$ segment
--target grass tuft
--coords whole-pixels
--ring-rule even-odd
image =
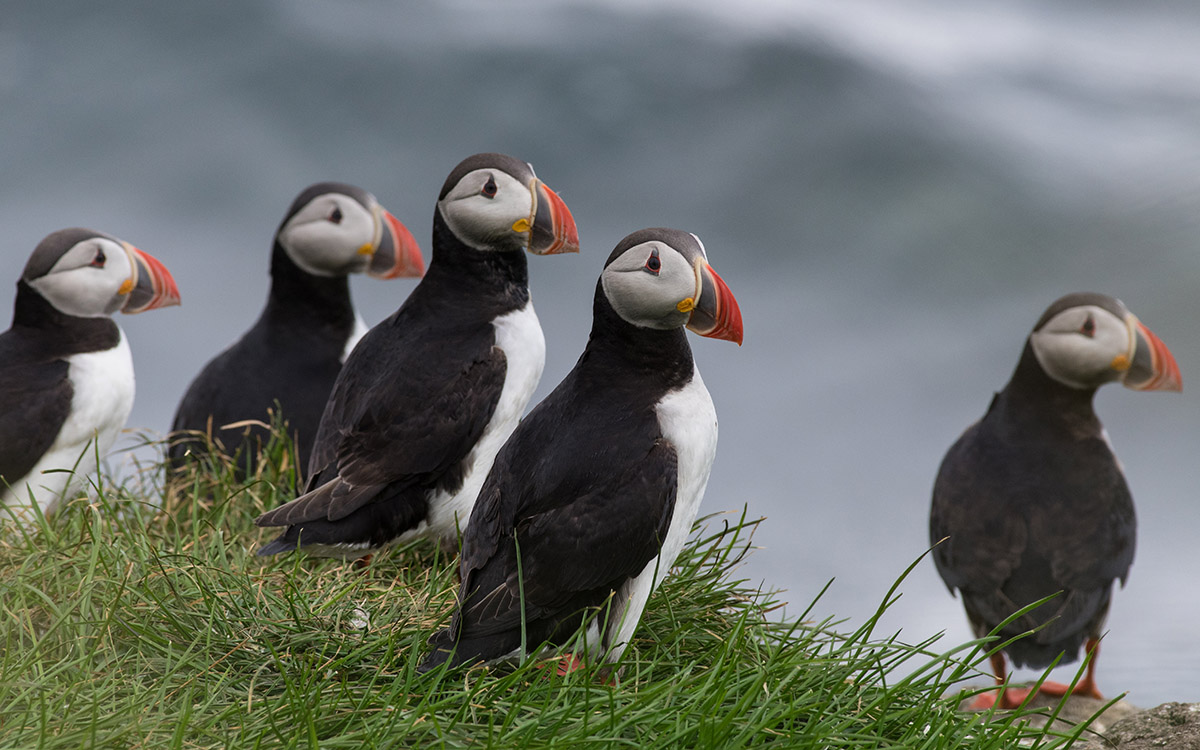
[[[835,620],[774,619],[778,594],[736,577],[739,562],[750,550],[757,519],[707,518],[650,604],[614,678],[599,664],[560,677],[539,661],[464,670],[415,671],[431,633],[447,619],[454,603],[454,561],[423,544],[385,550],[363,571],[343,562],[293,555],[263,561],[252,552],[274,532],[255,528],[252,518],[290,498],[296,475],[289,445],[272,441],[253,478],[238,481],[231,463],[214,460],[176,474],[164,492],[165,466],[145,466],[120,485],[106,479],[31,529],[0,528],[0,748],[352,748],[516,746],[938,748],[1062,747],[1070,739],[1027,726],[1024,714],[967,714],[956,710],[961,682],[974,676],[995,640],[984,639],[938,652],[937,636],[911,646],[874,630],[898,589],[889,590],[876,615],[854,629]]]

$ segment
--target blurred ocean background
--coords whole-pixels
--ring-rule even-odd
[[[139,393],[129,427],[164,432],[184,388],[203,363],[249,328],[265,301],[271,235],[296,192],[311,182],[335,178],[364,186],[411,228],[427,252],[435,196],[450,168],[470,153],[496,149],[529,161],[574,211],[584,249],[580,255],[530,259],[531,285],[549,347],[539,399],[571,368],[587,337],[594,282],[611,247],[635,228],[664,225],[696,232],[742,305],[745,346],[693,338],[695,353],[721,418],[721,444],[702,512],[741,511],[767,516],[742,574],[786,593],[789,614],[800,614],[831,578],[812,615],[847,617],[850,630],[872,613],[895,578],[926,550],[929,494],[943,452],[1007,381],[1030,327],[1051,301],[1067,291],[1092,290],[1116,294],[1173,349],[1184,375],[1185,394],[1161,395],[1105,387],[1096,401],[1139,505],[1139,548],[1128,586],[1116,594],[1098,671],[1100,689],[1142,705],[1200,698],[1200,502],[1200,6],[1188,0],[1025,2],[1018,0],[642,0],[398,3],[375,0],[247,0],[195,3],[15,1],[0,11],[0,224],[5,234],[0,286],[10,291],[35,243],[52,230],[78,224],[114,233],[162,259],[179,282],[184,306],[120,320],[134,351]],[[970,637],[961,608],[925,560],[910,575],[881,629],[911,643],[943,630],[946,649]],[[355,300],[371,325],[396,309],[415,282],[354,279]]]

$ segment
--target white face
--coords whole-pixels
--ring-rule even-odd
[[[605,268],[601,276],[602,288],[611,305],[625,321],[637,326],[665,330],[682,327],[689,321],[691,305],[684,301],[694,302],[697,292],[697,271],[679,251],[661,241],[653,240],[629,248]]]
[[[1114,360],[1121,356],[1131,361],[1136,344],[1136,338],[1133,330],[1126,322],[1109,311],[1098,306],[1086,305],[1064,310],[1052,318],[1040,329],[1030,336],[1031,345],[1040,365],[1053,378],[1069,386],[1077,388],[1092,388],[1119,378],[1123,370],[1114,366]]]
[[[325,193],[314,198],[291,217],[278,233],[279,243],[294,262],[302,269],[311,274],[324,277],[334,277],[366,271],[382,228],[374,213],[349,196],[339,193]]]
[[[129,253],[123,245],[105,237],[93,237],[78,243],[60,257],[47,274],[27,282],[56,308],[64,313],[79,317],[101,317],[110,315],[120,309],[127,299],[134,280],[134,266]]]
[[[524,185],[506,172],[496,169],[479,169],[466,174],[438,204],[441,215],[455,235],[475,250],[524,250],[528,247],[531,234],[530,229],[536,204],[531,185]]]

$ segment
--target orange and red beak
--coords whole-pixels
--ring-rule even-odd
[[[126,242],[121,242],[130,258],[133,274],[128,283],[127,299],[120,309],[124,313],[133,314],[157,308],[180,304],[181,298],[176,283],[170,273],[162,263],[152,256]]]
[[[369,276],[381,279],[391,279],[401,277],[411,277],[418,278],[424,275],[425,265],[418,243],[407,227],[386,210],[378,207],[377,220],[377,229],[378,239],[373,250],[367,272]],[[365,246],[366,250],[371,251],[370,246]]]
[[[572,215],[565,203],[556,193],[538,179],[534,178],[533,191],[536,203],[533,211],[528,248],[529,252],[539,255],[579,252],[579,242],[577,228]]]
[[[697,285],[693,308],[687,324],[688,329],[702,336],[732,341],[741,346],[743,339],[743,329],[742,318],[739,306],[729,287],[702,257],[696,261]]]
[[[1125,386],[1137,390],[1182,391],[1182,383],[1180,371],[1175,359],[1163,341],[1131,314],[1126,321],[1130,328],[1134,344],[1129,366],[1124,375],[1122,381]]]

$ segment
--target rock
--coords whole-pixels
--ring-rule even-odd
[[[1053,728],[1057,731],[1066,733],[1095,716],[1074,747],[1082,749],[1089,747],[1081,741],[1108,735],[1112,727],[1143,712],[1142,709],[1124,700],[1119,700],[1098,716],[1095,715],[1102,710],[1108,701],[1082,696],[1071,696],[1066,701],[1056,718]],[[1029,703],[1032,708],[1044,708],[1051,711],[1058,705],[1061,698],[1039,694]],[[1030,723],[1035,726],[1042,726],[1046,723],[1045,719],[1034,718]]]
[[[1143,709],[1123,700],[1119,700],[1098,716],[1096,716],[1110,701],[1081,696],[1071,695],[1057,712],[1052,728],[1059,733],[1070,733],[1081,724],[1095,717],[1072,746],[1073,750],[1099,750],[1103,748],[1112,748],[1112,744],[1103,744],[1113,727],[1120,723],[1143,713]],[[1030,726],[1039,727],[1046,725],[1050,715],[1060,703],[1061,697],[1038,693],[1029,703],[1029,709],[1042,709],[1046,715],[1033,715],[1026,718]],[[961,707],[969,711],[969,699]]]
[[[1118,748],[1122,750],[1145,750],[1166,748],[1170,750],[1200,750],[1200,704],[1194,703],[1189,704],[1172,702],[1167,703],[1114,723],[1106,733],[1107,744],[1093,747]]]
[[[1200,703],[1167,703],[1148,710],[1143,710],[1125,701],[1121,700],[1111,706],[1093,721],[1072,746],[1072,750],[1200,750]],[[1054,725],[1056,731],[1067,733],[1099,712],[1107,702],[1080,696],[1071,696],[1059,712]],[[1038,694],[1030,703],[1031,707],[1052,710],[1058,705],[1058,698]],[[1046,717],[1033,716],[1029,718],[1031,726],[1044,726]]]

